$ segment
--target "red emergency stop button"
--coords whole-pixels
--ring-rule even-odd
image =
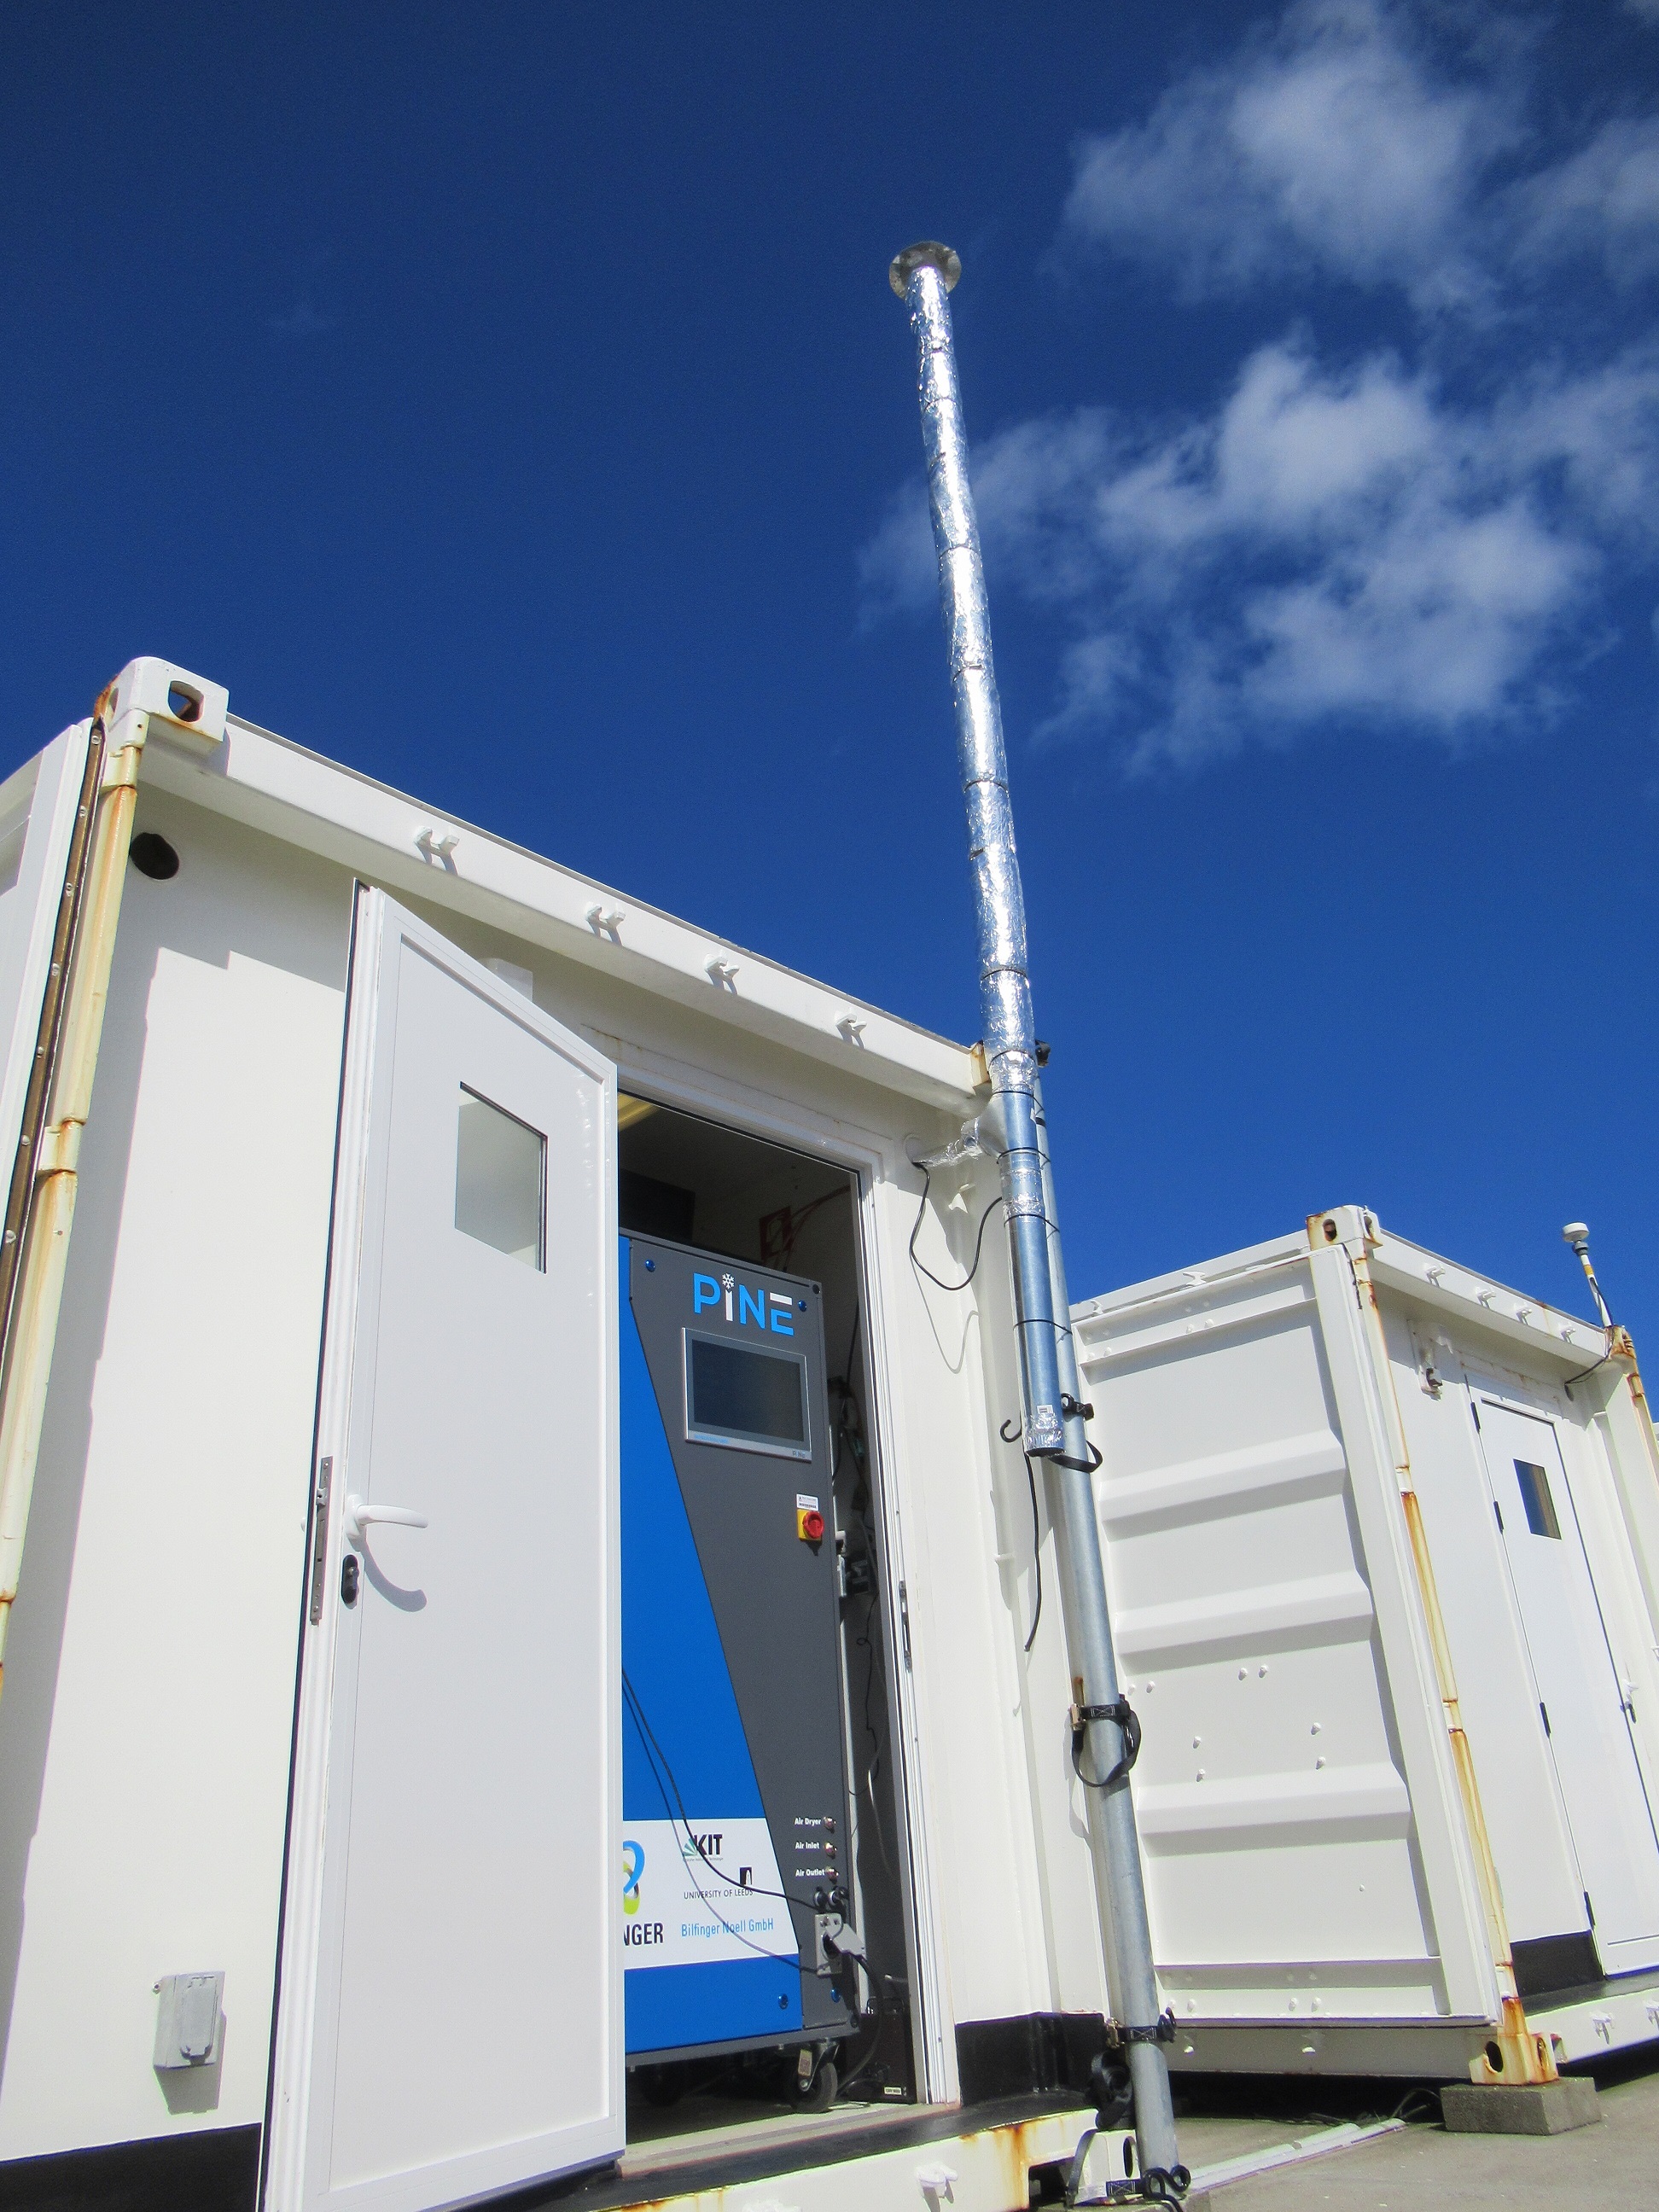
[[[813,1544],[820,1542],[825,1534],[825,1522],[822,1511],[815,1508],[797,1508],[798,1535],[801,1540]]]

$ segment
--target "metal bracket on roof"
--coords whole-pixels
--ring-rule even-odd
[[[178,665],[154,657],[142,657],[129,663],[108,687],[100,704],[112,737],[111,753],[119,750],[121,741],[115,734],[118,723],[130,713],[148,715],[155,734],[185,742],[189,749],[206,752],[224,744],[228,690]]]

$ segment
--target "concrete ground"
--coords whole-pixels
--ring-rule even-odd
[[[1436,2119],[1416,2118],[1401,2129],[1211,2188],[1212,2212],[1418,2212],[1442,2207],[1607,2208],[1607,2212],[1645,2212],[1659,2204],[1659,2064],[1646,2067],[1603,2069],[1601,2082],[1601,2124],[1553,2138],[1447,2135]],[[1177,2122],[1184,2160],[1195,2172],[1194,2191],[1205,2185],[1204,2170],[1277,2143],[1318,2137],[1319,2122],[1288,2128],[1283,2121],[1195,2113]]]

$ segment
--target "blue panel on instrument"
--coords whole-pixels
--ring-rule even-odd
[[[682,2049],[686,2046],[799,2031],[802,2023],[799,1969],[794,1962],[757,1959],[690,1964],[664,1968],[630,1968],[625,1974],[626,2049],[631,2053]]]
[[[659,1751],[654,1763],[627,1698],[623,1698],[623,1820],[714,1822],[763,1817],[764,1811],[740,1716],[665,1431],[664,1419],[629,1300],[630,1244],[621,1243],[619,1344],[623,1668]],[[762,2036],[801,2026],[799,1971],[796,1961],[757,1958],[663,1966],[629,1966],[625,1971],[626,2048],[631,2053]]]

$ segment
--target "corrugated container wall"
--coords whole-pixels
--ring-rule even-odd
[[[1553,2035],[1560,2063],[1659,2033],[1659,1499],[1653,1431],[1626,1338],[1607,1357],[1601,1329],[1388,1234],[1364,1208],[1340,1207],[1290,1235],[1074,1308],[1079,1358],[1105,1458],[1096,1491],[1121,1668],[1146,1730],[1133,1784],[1159,1978],[1181,2030],[1176,2063],[1191,2067],[1412,2073],[1480,2063],[1499,2011],[1495,1938],[1481,1905],[1481,1827],[1496,1865],[1517,1983],[1533,2030]],[[1460,1786],[1454,1732],[1461,1722],[1473,1759],[1474,1795]],[[1436,1595],[1446,1649],[1434,1649]]]

